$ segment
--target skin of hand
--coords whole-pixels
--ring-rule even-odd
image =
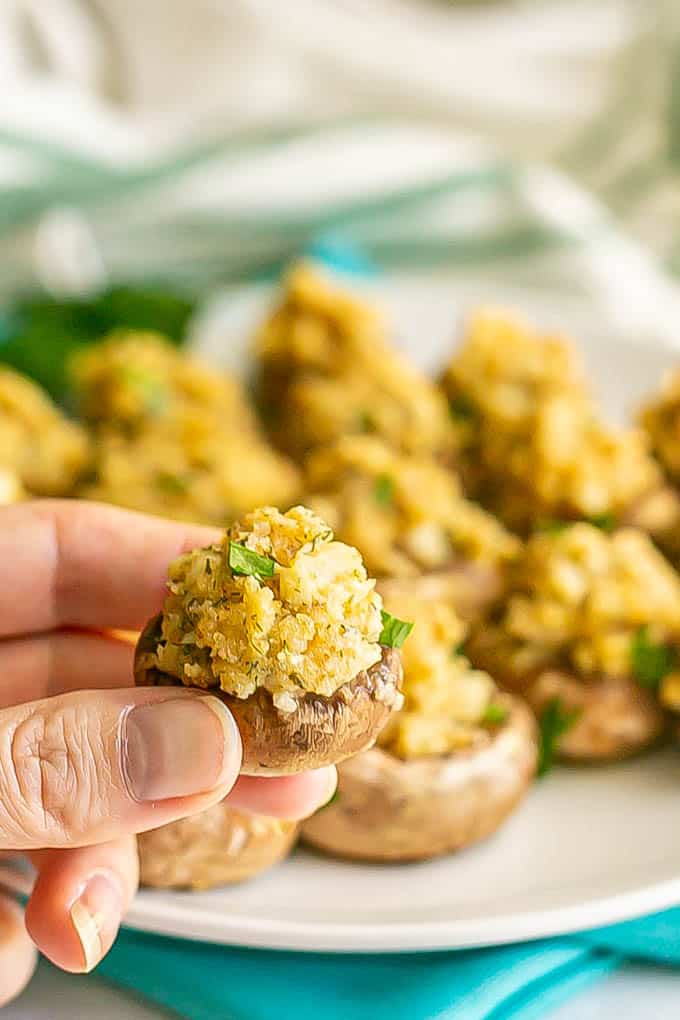
[[[24,915],[10,898],[0,895],[0,1006],[20,992],[34,969],[35,947],[65,971],[84,972],[95,966],[112,945],[124,912],[137,887],[137,860],[134,834],[210,807],[224,798],[241,809],[293,820],[308,816],[332,796],[337,780],[334,768],[271,780],[239,776],[242,743],[232,716],[220,700],[185,688],[135,688],[132,677],[134,642],[116,631],[137,631],[163,604],[167,563],[184,551],[221,540],[214,529],[174,523],[93,503],[44,500],[0,508],[0,854],[19,852],[29,856],[39,874]]]

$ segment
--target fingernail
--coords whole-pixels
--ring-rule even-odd
[[[188,695],[134,707],[124,720],[122,740],[123,770],[131,796],[138,801],[156,801],[208,792],[218,787],[234,784],[241,763],[241,740],[235,721],[226,706],[216,697]]]
[[[326,793],[321,805],[323,806],[328,804],[336,794],[338,783],[338,774],[336,769],[333,765],[327,768],[327,784]]]
[[[70,908],[70,917],[82,948],[84,972],[90,972],[101,960],[111,947],[117,935],[122,913],[123,896],[119,883],[109,873],[101,871],[94,874],[89,878]]]

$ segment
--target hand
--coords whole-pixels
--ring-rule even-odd
[[[132,681],[133,644],[109,629],[138,630],[162,606],[167,563],[184,551],[219,540],[219,533],[203,527],[177,524],[90,503],[45,501],[0,508],[0,852],[25,851],[38,869],[38,878],[23,920],[13,901],[0,895],[0,1005],[22,989],[34,967],[35,945],[58,966],[70,971],[89,971],[110,948],[137,883],[137,859],[133,834],[209,807],[224,798],[243,809],[289,819],[305,817],[330,798],[336,783],[335,769],[276,779],[238,778],[242,746],[234,720],[220,699],[173,687],[135,688]]]

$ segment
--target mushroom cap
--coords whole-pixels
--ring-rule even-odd
[[[507,662],[480,631],[468,644],[468,652],[475,665],[491,672],[501,688],[523,696],[539,719],[550,700],[558,698],[565,711],[578,713],[575,721],[556,743],[559,758],[583,763],[616,760],[635,755],[658,741],[666,730],[666,715],[652,692],[643,688],[632,678],[604,677],[586,678],[564,669],[538,668],[519,674],[508,668]]]
[[[550,701],[557,697],[565,711],[578,713],[574,723],[560,738],[557,745],[560,758],[584,762],[610,761],[632,756],[657,742],[664,734],[666,727],[665,714],[651,692],[629,679],[613,679],[588,683],[565,671],[547,669],[535,679],[527,693],[528,702],[539,718]]]
[[[445,755],[403,760],[377,747],[343,763],[339,768],[338,798],[302,824],[301,836],[313,846],[334,856],[379,861],[400,861],[424,859],[455,851],[488,837],[502,824],[524,795],[535,773],[537,758],[536,723],[529,709],[520,699],[505,694],[494,700],[510,712],[504,723],[494,728],[490,743]]]
[[[138,844],[141,884],[161,888],[188,888],[196,890],[240,882],[256,875],[282,860],[293,846],[297,833],[297,825],[293,822],[277,820],[236,810],[223,801],[207,810],[138,835]]]
[[[259,688],[247,698],[239,698],[216,688],[196,689],[220,698],[232,712],[240,732],[243,746],[242,772],[247,775],[282,775],[306,771],[337,763],[370,747],[400,699],[399,690],[402,674],[400,658],[396,650],[383,646],[381,659],[367,670],[363,670],[329,697],[307,692],[299,697],[295,711],[283,712],[274,705],[272,696],[265,688]],[[141,660],[154,651],[159,639],[161,615],[151,619],[140,636],[135,653],[135,682],[139,685],[182,685],[180,679],[143,664]]]

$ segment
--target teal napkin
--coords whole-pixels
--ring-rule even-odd
[[[416,954],[359,955],[347,954],[310,954],[223,947],[124,931],[108,956],[95,973],[191,1020],[321,1020],[451,1020],[539,1020],[592,983],[607,976],[630,957],[668,965],[680,965],[680,908],[576,935],[488,949]]]
[[[621,965],[622,955],[572,937],[490,949],[438,953],[373,955],[315,954],[230,948],[146,935],[125,931],[95,973],[191,1020],[369,1020],[537,1020],[570,997]]]

